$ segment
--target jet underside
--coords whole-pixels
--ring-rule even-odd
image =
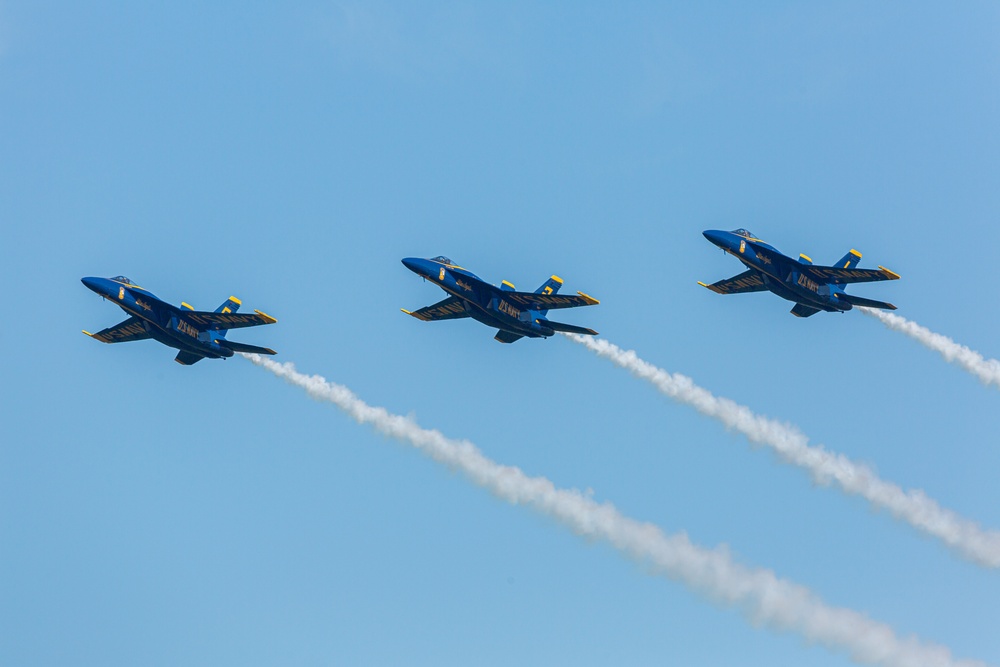
[[[499,331],[495,337],[499,342],[510,343],[523,337],[536,338],[550,337],[557,331],[563,331],[594,335],[593,330],[548,320],[547,315],[549,309],[594,305],[598,301],[582,293],[572,296],[556,294],[563,281],[554,275],[533,293],[519,292],[505,280],[502,287],[493,286],[466,270],[453,264],[445,257],[432,259],[410,258],[402,260],[405,266],[422,277],[435,283],[450,296],[445,300],[412,312],[404,309],[407,314],[425,321],[470,318]]]
[[[737,258],[748,270],[742,274],[704,286],[720,294],[731,294],[768,291],[796,304],[791,313],[799,317],[808,317],[820,311],[833,312],[845,312],[857,306],[894,310],[895,306],[889,303],[847,294],[847,286],[852,283],[894,280],[900,276],[880,265],[877,270],[856,268],[862,254],[853,249],[833,266],[814,265],[809,257],[800,255],[798,260],[788,257],[742,228],[731,232],[712,230],[704,232],[706,238],[727,253]]]
[[[214,312],[196,311],[185,303],[179,308],[163,301],[148,291],[139,287],[123,276],[112,279],[98,278],[83,278],[84,284],[103,298],[114,303],[130,316],[125,321],[94,334],[84,331],[88,335],[104,343],[129,342],[150,339],[180,351],[175,360],[184,365],[190,365],[205,358],[215,359],[232,357],[235,352],[253,352],[263,354],[275,354],[271,349],[226,340],[228,329],[274,323],[275,319],[257,310],[253,314],[237,313],[241,301],[231,296]]]

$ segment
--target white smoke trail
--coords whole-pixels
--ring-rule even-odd
[[[928,348],[939,353],[947,362],[955,364],[977,377],[985,384],[1000,387],[1000,361],[993,359],[987,359],[977,352],[943,335],[935,333],[928,329],[900,316],[879,310],[862,307],[858,309],[864,314],[879,320],[888,328],[902,333],[912,338]]]
[[[817,483],[828,486],[834,483],[845,492],[863,497],[876,507],[887,510],[895,517],[940,540],[971,561],[990,568],[1000,568],[1000,532],[984,530],[977,524],[941,506],[921,490],[905,490],[881,479],[868,467],[819,446],[809,446],[807,437],[794,426],[755,414],[749,408],[726,398],[720,398],[694,383],[692,379],[680,374],[672,374],[639,358],[634,351],[625,351],[605,340],[568,333],[569,338],[653,385],[663,394],[723,423],[727,428],[740,432],[752,442],[767,446],[787,462],[808,470]]]
[[[579,535],[604,540],[628,556],[650,565],[653,571],[679,581],[725,605],[737,608],[752,621],[780,631],[792,632],[833,649],[847,653],[854,661],[887,667],[912,667],[985,666],[981,662],[954,659],[946,647],[925,643],[915,637],[901,638],[888,626],[853,610],[828,606],[807,588],[779,578],[770,570],[749,568],[734,562],[725,547],[709,550],[693,544],[684,533],[668,535],[654,525],[628,518],[609,503],[600,504],[577,490],[560,489],[544,477],[530,477],[518,468],[493,462],[469,441],[449,439],[438,431],[421,428],[411,418],[389,413],[386,409],[367,405],[344,386],[326,381],[322,376],[300,374],[291,363],[281,364],[252,353],[244,357],[292,384],[301,387],[314,399],[333,403],[360,424],[371,424],[378,432],[411,445],[433,459],[463,473],[470,480],[512,504],[525,504],[561,522]]]

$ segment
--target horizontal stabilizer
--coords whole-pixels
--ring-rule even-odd
[[[180,351],[175,358],[176,362],[182,365],[192,365],[200,361],[205,358],[205,356],[185,351]]]
[[[855,306],[891,310],[896,310],[897,308],[891,303],[868,299],[842,293],[837,293],[836,296],[840,299]]]
[[[216,339],[215,342],[221,346],[236,352],[261,354],[270,355],[278,354],[275,351],[269,348],[256,346],[227,340],[228,339]]]
[[[498,331],[494,338],[499,342],[508,344],[515,342],[523,337],[523,335],[517,334],[510,332],[502,330],[498,330]]]
[[[541,325],[552,329],[556,331],[586,335],[598,335],[598,332],[591,329],[569,324],[562,323],[540,318],[535,321]]]
[[[820,311],[820,309],[814,308],[800,303],[793,307],[790,312],[797,317],[804,318],[810,317]]]

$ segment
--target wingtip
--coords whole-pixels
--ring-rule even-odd
[[[105,343],[109,342],[108,340],[101,338],[94,334],[88,331],[82,329],[82,333],[95,340]]]
[[[424,321],[428,321],[427,317],[417,313],[401,308],[400,310],[404,313],[419,320]]]
[[[576,293],[583,298],[587,305],[597,305],[601,302],[591,296],[580,291]]]
[[[724,294],[719,288],[712,284],[707,284],[698,280],[698,284],[718,294]]]
[[[900,275],[883,266],[879,265],[878,268],[887,275],[890,280],[900,279]]]
[[[272,324],[277,322],[276,318],[273,317],[259,310],[255,310],[254,312],[264,319],[264,324]]]

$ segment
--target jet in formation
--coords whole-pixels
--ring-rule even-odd
[[[734,277],[711,284],[698,283],[719,294],[733,294],[763,291],[770,291],[785,299],[797,303],[790,312],[799,317],[809,317],[820,311],[845,312],[856,306],[894,310],[895,306],[889,303],[846,294],[846,284],[899,279],[899,275],[880,265],[877,270],[856,268],[862,254],[853,249],[833,266],[814,265],[809,257],[800,254],[798,261],[783,254],[743,228],[732,231],[708,230],[703,235],[711,242],[738,259],[747,267],[746,271]]]
[[[239,314],[240,300],[231,296],[213,312],[197,311],[185,302],[178,307],[163,301],[144,288],[140,287],[123,275],[112,278],[88,277],[81,279],[84,285],[104,298],[115,303],[130,316],[122,322],[96,333],[82,332],[103,343],[117,343],[153,339],[180,351],[174,360],[183,365],[191,365],[205,358],[215,359],[232,357],[236,352],[276,355],[273,349],[226,340],[228,329],[256,326],[275,323],[276,319],[256,309],[253,314]]]
[[[533,292],[519,292],[509,281],[503,281],[500,287],[489,284],[443,255],[431,259],[407,258],[401,261],[407,268],[426,279],[434,282],[450,295],[436,304],[413,311],[401,309],[405,313],[423,321],[450,320],[470,317],[490,327],[499,329],[494,339],[502,343],[512,343],[524,337],[535,338],[551,337],[556,331],[589,335],[598,335],[593,329],[547,320],[548,310],[596,305],[599,301],[581,292],[571,295],[557,295],[563,281],[554,275]]]

